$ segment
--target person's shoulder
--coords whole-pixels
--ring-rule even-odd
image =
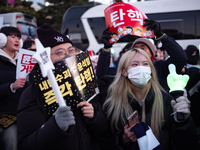
[[[31,85],[27,87],[23,92],[20,98],[20,99],[18,107],[18,111],[22,110],[26,108],[31,107],[31,105],[35,105],[33,104],[38,102],[37,101],[34,97],[32,93],[33,92],[32,87]]]
[[[6,57],[2,55],[0,55],[0,61],[3,62],[9,62],[9,59]]]

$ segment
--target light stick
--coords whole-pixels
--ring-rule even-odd
[[[176,72],[176,68],[174,64],[171,64],[168,66],[169,72],[170,73],[167,77],[167,83],[170,89],[169,93],[173,96],[175,100],[179,97],[183,95],[184,93],[184,89],[187,84],[188,80],[189,80],[189,76],[187,75],[178,75]],[[184,114],[180,113],[177,113],[177,120],[180,121],[184,120]]]

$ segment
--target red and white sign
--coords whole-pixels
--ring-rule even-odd
[[[110,27],[109,31],[112,32],[112,38],[110,42],[112,42],[112,43],[117,41],[124,36],[129,35],[142,36],[140,37],[152,38],[155,36],[154,35],[153,31],[147,30],[145,29],[148,28],[144,26],[145,21],[143,20],[147,18],[147,17],[145,14],[138,9],[132,5],[126,3],[120,2],[116,3],[114,3],[106,8],[104,11],[106,23],[107,28],[108,27]]]
[[[98,60],[99,56],[100,55],[92,55],[94,56],[90,56],[90,57],[92,64],[94,72],[96,73],[97,65]]]
[[[31,51],[26,49],[20,49],[19,52],[17,64],[17,66],[16,79],[21,78],[26,78],[26,77],[31,71],[36,63],[36,62],[32,57],[35,53],[35,51]]]

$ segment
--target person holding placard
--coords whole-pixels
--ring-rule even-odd
[[[18,56],[18,52],[21,45],[20,38],[21,40],[21,34],[19,30],[17,28],[9,26],[10,27],[2,27],[0,31],[0,85],[0,98],[1,96],[0,105],[0,149],[10,149],[15,150],[17,147],[17,130],[16,119],[17,109],[20,97],[24,89],[26,80],[24,79],[26,78],[18,78],[16,81],[16,68]]]
[[[94,98],[90,103],[85,101],[77,104],[77,108],[73,110],[68,106],[60,106],[57,108],[53,107],[51,111],[54,111],[53,115],[49,115],[46,111],[47,107],[45,107],[41,101],[42,99],[39,95],[39,89],[34,86],[34,76],[33,72],[39,68],[39,64],[36,64],[29,76],[30,85],[24,92],[21,97],[17,115],[18,123],[19,149],[27,149],[31,150],[40,149],[53,149],[60,150],[58,149],[79,150],[96,150],[100,149],[97,143],[97,138],[104,134],[107,130],[108,127],[106,118],[100,106],[96,101],[97,97]],[[70,39],[66,36],[57,31],[51,26],[49,24],[45,23],[37,30],[38,38],[44,47],[51,47],[50,54],[51,60],[54,64],[60,60],[69,57],[69,51],[73,48],[73,44]]]

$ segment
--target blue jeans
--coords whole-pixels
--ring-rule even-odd
[[[14,124],[13,124],[8,128],[4,131],[0,133],[0,149],[3,150],[17,150],[17,126],[15,122]]]

